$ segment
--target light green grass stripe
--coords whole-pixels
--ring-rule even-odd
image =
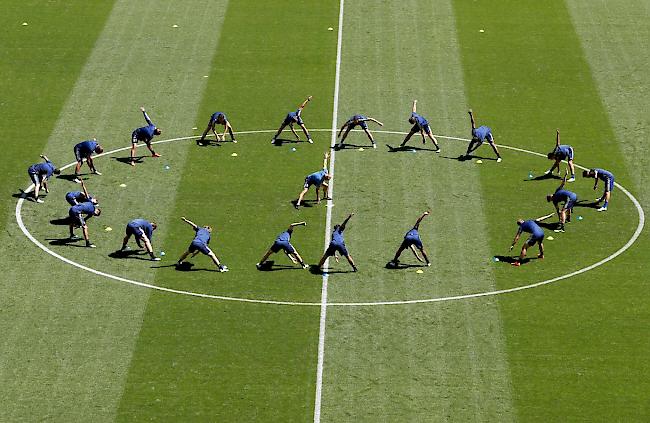
[[[512,393],[499,312],[493,300],[418,307],[351,309],[329,309],[326,344],[323,404],[323,421],[508,421],[513,419]],[[455,283],[457,288],[494,288],[495,282],[486,258],[490,256],[486,238],[478,235],[487,233],[479,174],[472,163],[460,167],[455,159],[467,146],[440,139],[443,153],[439,156],[431,152],[387,153],[385,144],[398,145],[402,137],[378,135],[379,149],[361,152],[348,149],[337,154],[336,170],[337,186],[333,223],[338,223],[350,210],[359,213],[348,227],[346,240],[362,271],[354,275],[333,275],[330,279],[330,301],[349,301],[381,296],[395,298],[431,296]],[[380,119],[388,130],[407,130],[412,99],[419,99],[418,111],[428,118],[435,133],[466,137],[470,129],[453,11],[449,1],[424,2],[411,0],[406,2],[389,2],[374,11],[355,1],[346,2],[341,83],[340,124],[352,114],[361,113]],[[389,272],[381,268],[397,249],[403,235],[425,208],[431,208],[433,214],[422,223],[421,234],[434,266],[418,276],[414,270]],[[365,146],[368,142],[363,134],[351,134],[348,142]],[[409,144],[422,147],[420,140],[415,136]],[[467,239],[472,239],[471,254],[467,254]],[[414,261],[407,251],[402,260]]]
[[[61,421],[109,421],[113,419],[122,391],[143,314],[149,295],[148,291],[111,283],[41,256],[19,234],[12,224],[1,254],[15,264],[4,275],[15,283],[3,293],[9,298],[2,321],[2,364],[0,378],[3,382],[3,419],[12,420],[48,418]],[[103,31],[62,112],[46,148],[51,159],[60,164],[73,161],[72,148],[77,141],[95,136],[109,149],[129,144],[131,130],[144,124],[138,105],[147,106],[152,118],[168,136],[185,135],[190,131],[206,81],[202,76],[208,73],[220,32],[226,3],[194,0],[179,2],[117,2]],[[107,181],[117,180],[114,174],[91,178],[88,184],[100,198],[105,213],[90,225],[92,237],[100,247],[93,251],[63,247],[66,254],[79,255],[92,266],[118,266],[129,269],[139,280],[150,280],[153,276],[148,264],[136,260],[120,262],[106,258],[106,254],[120,246],[123,227],[129,219],[140,216],[156,218],[163,228],[174,203],[175,181],[166,181],[165,197],[156,196],[156,188],[163,161],[146,160],[136,168],[97,162],[98,169],[118,169],[129,183],[144,185],[135,197],[107,186]],[[66,190],[78,189],[77,185],[60,179],[53,181],[53,191],[42,208],[64,216],[67,210],[62,197]],[[42,238],[65,236],[66,228],[49,226],[37,228]],[[173,159],[176,167],[182,168],[186,153],[177,149]],[[102,224],[113,226],[116,230],[109,234],[101,231]],[[44,212],[33,207],[26,215]],[[59,280],[50,280],[51,275],[65,275]],[[162,242],[162,233],[155,241]]]

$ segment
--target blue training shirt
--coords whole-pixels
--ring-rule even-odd
[[[482,141],[486,139],[491,132],[491,128],[490,128],[486,126],[480,126],[472,131],[472,136]]]
[[[76,145],[75,148],[78,149],[80,156],[85,157],[87,157],[93,154],[98,144],[96,141],[92,140],[86,140]]]
[[[561,159],[566,159],[566,158],[571,156],[571,151],[572,147],[569,145],[561,145],[556,148],[556,149],[555,155]]]
[[[609,180],[614,179],[614,177],[612,173],[603,169],[595,168],[594,170],[596,173],[597,178],[598,178],[603,181],[607,182]]]
[[[333,230],[331,240],[332,243],[336,244],[343,245],[345,241],[344,242],[343,230],[340,226],[339,228]]]
[[[156,126],[152,122],[146,112],[143,112],[144,117],[148,125],[144,127],[139,128],[134,131],[136,135],[138,140],[140,140],[148,142],[152,140],[155,134],[154,133]]]
[[[277,237],[275,241],[278,242],[289,242],[291,237],[291,233],[289,231],[285,231],[280,234]]]
[[[206,228],[201,227],[197,227],[196,232],[195,238],[194,238],[193,242],[199,242],[203,243],[207,245],[210,242],[211,234]]]
[[[409,230],[405,236],[405,238],[419,238],[419,233],[417,229],[413,228],[414,229]]]
[[[427,126],[429,122],[422,116],[414,112],[411,115],[411,117],[415,119],[415,123],[421,127]]]
[[[317,172],[315,172],[307,176],[307,183],[315,185],[320,186],[323,182],[324,179],[327,174],[327,170],[328,169],[324,168],[323,169]]]
[[[226,115],[222,112],[216,112],[211,115],[211,120],[212,122],[221,123],[225,123],[227,120]]]
[[[577,195],[574,193],[570,191],[563,189],[559,189],[554,193],[552,198],[555,203],[562,201],[566,201],[570,200],[575,201],[577,200]]]
[[[148,221],[144,219],[135,219],[131,221],[130,221],[128,225],[129,226],[133,228],[137,228],[142,229],[149,240],[153,239],[152,238],[153,232],[153,228],[152,224]]]
[[[48,161],[47,162],[35,164],[31,166],[28,170],[29,173],[36,174],[40,176],[45,176],[46,179],[52,176],[54,172],[55,168],[52,162]]]
[[[520,231],[523,232],[531,233],[535,238],[542,238],[544,237],[544,233],[541,227],[533,220],[525,220],[520,226]]]
[[[347,121],[348,125],[351,125],[355,123],[355,120],[359,122],[364,121],[368,118],[367,117],[363,115],[354,115]]]
[[[84,202],[79,204],[78,204],[71,207],[69,211],[70,214],[83,214],[90,215],[94,214],[95,210],[95,205],[90,202]]]

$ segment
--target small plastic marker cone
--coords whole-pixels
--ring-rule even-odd
[[[483,163],[482,160],[478,159],[480,160],[476,160],[476,164],[482,164]]]
[[[164,168],[165,170],[169,170],[170,168],[170,166],[169,165],[165,165]]]
[[[122,187],[126,187],[127,185],[123,183],[118,186]]]
[[[175,24],[171,26],[174,28],[178,28],[179,26]]]
[[[480,33],[484,33],[486,31],[484,29],[480,29],[479,31]]]
[[[415,272],[419,274],[425,273],[422,271],[424,270],[419,269]]]
[[[534,177],[533,173],[531,172],[529,172],[528,177],[529,179],[533,179]]]
[[[231,156],[233,157],[237,157],[238,156],[237,153],[232,153]]]
[[[105,231],[109,232],[113,230],[112,229],[111,227],[105,227]]]
[[[160,254],[160,256],[165,256],[166,253],[163,251],[161,251]]]
[[[27,22],[23,22],[22,25],[23,26],[28,26],[28,23]]]
[[[364,148],[359,148],[358,151],[364,151]]]
[[[294,147],[290,149],[292,150],[290,151],[295,152],[296,150],[296,148]]]
[[[493,257],[493,262],[498,262],[500,261],[498,257]]]
[[[551,241],[555,239],[554,238],[553,236],[548,236],[546,239]]]
[[[583,220],[583,217],[581,216],[577,216],[577,220],[579,221]]]
[[[411,153],[417,153],[417,150],[413,149],[409,150]]]
[[[208,75],[205,75],[202,77],[207,78],[208,78]]]
[[[199,129],[196,127],[191,128],[194,130],[195,130]]]
[[[333,31],[333,27],[328,27],[328,31]]]

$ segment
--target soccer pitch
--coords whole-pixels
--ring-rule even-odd
[[[647,421],[650,417],[650,349],[646,254],[650,245],[643,218],[650,207],[650,161],[647,157],[650,5],[638,0],[461,1],[204,1],[10,1],[2,1],[0,78],[4,162],[0,294],[0,421],[578,421]],[[70,166],[52,180],[43,204],[20,200],[28,184],[26,169],[44,153],[59,167],[74,163],[73,145],[96,136],[107,152],[95,160],[102,175],[83,175],[90,191],[99,197],[103,215],[89,220],[90,237],[98,248],[67,242],[68,227],[53,224],[68,214],[65,192],[77,190]],[[509,265],[525,238],[509,253],[518,218],[535,218],[555,211],[545,198],[561,180],[540,177],[552,164],[544,155],[555,147],[555,129],[575,151],[577,180],[567,185],[581,200],[565,233],[554,233],[555,215],[545,222],[545,259],[537,259],[537,245],[520,268]],[[254,266],[290,222],[306,221],[291,240],[309,265],[319,262],[333,227],[354,212],[344,234],[359,271],[353,273],[346,260],[330,261],[328,274],[302,269],[280,253],[268,272]],[[161,262],[148,262],[145,254],[116,258],[128,220],[140,217],[158,222],[152,245]],[[173,266],[195,235],[180,217],[215,228],[210,246],[231,271],[220,274],[208,258],[199,254],[187,272]],[[305,208],[293,209],[305,176],[321,168],[324,151],[332,152],[333,199],[316,204],[311,190]],[[131,130],[144,125],[141,104],[164,133],[155,139],[160,158],[150,158],[144,145],[137,149],[144,158],[134,167],[128,166]],[[429,210],[419,229],[432,266],[421,266],[408,250],[402,254],[403,269],[386,268],[406,233],[425,210]],[[309,95],[314,97],[301,114],[315,142],[294,142],[288,127],[275,145],[269,142],[284,117]],[[478,125],[490,126],[504,161],[498,163],[486,142],[470,160],[459,160],[471,137],[468,109],[472,108]],[[442,150],[437,154],[415,134],[405,150],[395,150],[409,129],[412,100],[427,118]],[[350,132],[343,150],[330,149],[339,127],[353,114],[366,114],[383,122],[383,127],[368,123],[379,148],[373,149],[363,131]],[[582,167],[610,169],[618,182],[606,213],[589,205],[604,188],[581,176]],[[196,145],[212,112],[226,112],[239,141]]]

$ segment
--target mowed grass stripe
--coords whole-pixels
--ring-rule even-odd
[[[72,145],[95,135],[107,149],[130,144],[130,131],[144,124],[138,105],[146,105],[153,120],[170,136],[186,133],[196,115],[196,98],[201,95],[220,28],[218,12],[207,17],[203,12],[209,7],[208,2],[196,1],[171,4],[117,2],[60,116],[46,148],[51,160],[60,165],[73,160]],[[20,263],[30,263],[30,273],[23,286],[14,286],[14,293],[22,288],[27,295],[15,310],[32,316],[13,327],[7,362],[15,375],[16,389],[7,389],[16,397],[33,395],[41,398],[39,405],[28,410],[36,415],[55,411],[65,420],[79,420],[91,415],[98,419],[113,419],[119,400],[149,291],[108,282],[56,262],[51,257],[40,263],[41,252],[30,248],[24,260],[18,260],[13,278],[20,280],[22,273]],[[90,222],[91,239],[99,246],[94,250],[52,245],[53,249],[93,267],[107,271],[125,272],[139,280],[153,280],[154,270],[142,260],[114,260],[107,255],[120,246],[124,226],[131,218],[144,217],[159,221],[161,228],[154,238],[154,245],[164,239],[167,215],[173,206],[177,180],[167,179],[161,182],[162,160],[173,160],[174,166],[184,167],[184,150],[177,150],[173,158],[147,160],[134,169],[112,158],[99,159],[96,166],[106,175],[92,178],[87,182],[90,191],[100,198],[104,214]],[[67,228],[48,225],[47,220],[68,214],[63,198],[65,191],[79,189],[77,185],[63,179],[56,179],[43,207],[28,203],[25,212],[26,223],[34,228],[35,235],[46,242],[67,236]],[[24,402],[16,400],[9,402],[24,412]],[[191,29],[202,28],[203,38],[197,38]],[[113,232],[101,231],[104,225],[116,228]],[[119,182],[126,182],[128,190],[118,188]],[[162,182],[166,190],[161,196],[159,187]],[[37,349],[30,346],[38,338]],[[47,392],[34,395],[45,387]]]
[[[646,46],[649,34],[648,22],[650,10],[645,2],[601,1],[587,3],[569,0],[567,6],[614,133],[614,139],[623,154],[623,160],[615,165],[617,169],[624,165],[633,184],[633,189],[645,210],[650,210],[650,189],[646,183],[650,176],[650,161],[647,157],[648,148],[644,129],[650,127],[650,118],[647,113],[650,77],[644,70],[650,62],[650,56]],[[609,409],[615,408],[617,417],[630,421],[647,421],[650,413],[645,393],[650,390],[648,376],[650,369],[646,358],[650,353],[650,339],[642,333],[650,324],[650,315],[644,293],[644,287],[649,277],[646,253],[650,247],[650,241],[646,233],[632,249],[610,266],[602,277],[612,279],[622,293],[621,300],[608,305],[607,313],[617,316],[611,324],[618,336],[610,341],[618,346],[607,357],[602,365],[612,368],[610,372]],[[613,197],[616,205],[621,196],[619,192],[615,192]]]
[[[154,293],[149,302],[120,410],[120,420],[171,418],[178,420],[243,421],[306,421],[313,417],[318,337],[318,307],[282,307],[189,299]],[[270,144],[271,134],[241,135],[237,144],[225,143],[220,147],[191,147],[180,184],[170,232],[163,246],[171,260],[177,259],[194,237],[191,228],[178,219],[184,215],[200,225],[213,225],[212,248],[232,271],[221,275],[207,257],[200,255],[191,260],[198,272],[177,272],[171,269],[161,271],[155,282],[167,286],[257,298],[289,298],[319,302],[321,277],[298,268],[269,272],[257,272],[255,265],[277,236],[292,222],[304,219],[309,225],[297,228],[291,240],[309,264],[318,260],[323,248],[324,205],[295,211],[289,201],[297,196],[306,175],[322,167],[322,155],[329,143],[329,133],[314,132],[315,144],[299,143],[275,147]],[[330,127],[336,38],[327,28],[336,24],[338,4],[314,1],[303,3],[242,1],[229,3],[222,35],[195,125],[201,134],[212,111],[224,111],[236,130],[274,129],[308,95],[315,97],[302,114],[308,128]],[[271,257],[278,265],[292,265],[282,253]],[[282,138],[293,139],[288,131]]]
[[[537,151],[549,151],[553,146],[555,127],[562,130],[562,142],[574,146],[578,164],[609,168],[617,174],[617,180],[632,189],[619,146],[612,142],[614,134],[564,2],[505,2],[485,4],[456,1],[454,5],[458,21],[468,97],[483,120],[497,130],[503,142]],[[621,393],[621,385],[636,389],[631,374],[639,370],[628,363],[629,342],[637,344],[646,325],[625,325],[624,331],[619,320],[641,294],[640,285],[623,283],[621,272],[629,273],[624,261],[632,255],[626,254],[598,270],[540,290],[500,298],[510,364],[518,417],[523,420],[610,420],[630,417],[627,399],[611,401]],[[548,242],[545,262],[524,266],[515,272],[506,265],[495,270],[499,286],[508,285],[513,277],[531,280],[556,269],[571,268],[581,260],[604,256],[633,231],[638,218],[630,206],[616,190],[608,213],[600,214],[589,208],[577,208],[577,213],[585,216],[583,224],[572,223],[567,234],[556,235],[556,241]],[[493,251],[503,251],[513,237],[516,217],[535,217],[550,212],[539,187],[552,192],[558,181],[524,182],[525,172],[514,164],[498,176],[512,182],[510,191],[497,191],[489,168],[482,170],[483,191],[492,194],[494,209],[487,212]],[[592,182],[579,177],[570,187],[583,199],[593,199]],[[533,171],[539,175],[551,162],[541,163]],[[647,316],[636,304],[632,316]],[[632,348],[633,356],[648,348]]]
[[[457,289],[492,289],[495,285],[488,263],[489,251],[483,234],[487,232],[479,173],[471,163],[460,163],[455,159],[467,145],[439,139],[443,151],[439,156],[431,151],[389,153],[386,144],[397,146],[404,136],[377,134],[378,150],[368,149],[369,142],[363,133],[352,133],[346,141],[356,146],[337,153],[337,187],[333,223],[339,223],[351,210],[357,212],[346,231],[348,245],[361,270],[359,274],[335,274],[330,277],[330,301],[345,301],[390,298],[429,298]],[[419,306],[331,309],[328,314],[323,401],[323,421],[352,421],[376,419],[384,421],[444,420],[509,420],[513,417],[507,360],[504,354],[499,312],[493,300]],[[455,136],[467,136],[469,126],[453,11],[449,2],[440,1],[433,4],[411,1],[404,4],[395,2],[376,10],[368,10],[357,2],[346,2],[339,125],[354,113],[363,113],[383,121],[386,129],[407,131],[412,99],[418,99],[418,112],[429,118],[434,132]],[[401,271],[385,270],[384,266],[420,213],[429,208],[433,213],[421,223],[421,234],[433,264],[422,276],[411,269]],[[416,262],[408,250],[401,259],[406,263]],[[409,141],[413,147],[423,147],[418,136]],[[467,239],[476,253],[466,254]],[[340,263],[335,270],[347,270],[347,263]]]

